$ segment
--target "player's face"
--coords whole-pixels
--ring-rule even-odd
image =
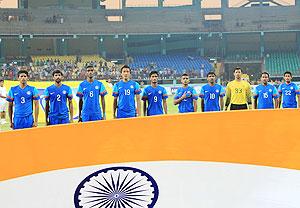
[[[91,67],[87,69],[87,77],[91,79],[92,78],[94,77],[94,68]]]
[[[0,87],[3,87],[4,86],[4,82],[2,81],[0,81]]]
[[[181,83],[184,85],[188,85],[190,81],[189,80],[189,76],[182,76],[181,79]]]
[[[156,84],[158,81],[158,75],[156,74],[152,74],[150,77],[151,83]]]
[[[261,78],[261,82],[264,84],[267,84],[269,80],[269,78],[267,74],[262,74]]]
[[[211,74],[209,75],[208,75],[207,79],[209,83],[215,83],[216,78],[215,75]]]
[[[292,76],[289,74],[285,74],[284,76],[284,80],[288,83],[290,83],[292,79]]]
[[[54,74],[53,78],[56,83],[60,83],[62,81],[63,77],[60,73],[55,73],[57,74]]]
[[[18,78],[18,80],[19,80],[21,84],[26,84],[28,80],[28,76],[24,73],[21,73]]]
[[[242,74],[241,70],[236,70],[235,69],[234,74],[235,79],[241,79]]]
[[[128,68],[123,68],[121,73],[122,79],[127,80],[131,79],[130,78],[130,69]]]

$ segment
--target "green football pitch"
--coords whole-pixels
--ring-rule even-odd
[[[168,108],[168,114],[177,114],[178,112],[178,106],[175,106],[173,103],[173,97],[175,96],[169,96],[168,100],[167,98]],[[7,131],[11,130],[9,126],[9,122],[8,115],[6,117],[7,123],[3,125],[0,125],[0,131]],[[43,123],[39,123],[38,127],[44,126],[45,126],[45,125],[44,121]],[[200,102],[198,99],[198,111],[200,111]],[[106,108],[112,108],[112,106],[106,106]],[[40,108],[40,114],[45,112],[43,112]],[[75,122],[77,122],[76,120]]]

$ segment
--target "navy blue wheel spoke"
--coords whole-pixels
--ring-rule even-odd
[[[131,189],[124,190],[125,194],[126,193],[133,191],[146,185],[148,184],[144,184],[134,187],[129,188]]]
[[[102,177],[105,181],[107,185],[110,189],[111,192],[114,192],[114,190],[110,184],[109,184],[107,180],[103,175]]]
[[[137,206],[142,207],[142,206],[135,202],[129,199],[124,198],[123,201],[126,202],[131,203]]]
[[[121,191],[121,192],[125,190],[123,189],[126,189],[129,184],[136,178],[136,175],[128,181],[120,191]]]

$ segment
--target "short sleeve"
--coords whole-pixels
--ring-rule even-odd
[[[33,100],[39,100],[40,98],[39,93],[37,89],[38,88],[33,87]]]
[[[204,87],[201,87],[200,93],[199,96],[200,98],[204,98]]]
[[[282,85],[281,83],[278,89],[278,92],[280,96],[282,93]]]
[[[177,89],[176,93],[175,94],[174,99],[179,99],[180,98],[179,95],[180,89]]]
[[[141,94],[141,92],[140,85],[137,83],[135,83],[135,89],[134,93],[137,94]]]
[[[100,95],[103,96],[107,95],[107,92],[105,87],[104,84],[101,83],[100,91]]]
[[[276,98],[280,98],[279,97],[278,91],[275,86],[273,86],[273,98],[278,99]]]
[[[300,92],[299,88],[297,84],[295,84],[295,92],[296,94],[300,94]]]
[[[4,94],[2,95],[7,96],[7,92],[5,87],[3,88],[3,92]]]
[[[147,89],[146,87],[143,91],[142,95],[142,99],[143,101],[148,100],[148,97],[147,93],[148,95]]]
[[[220,88],[220,97],[224,97],[226,92],[225,93],[225,89],[222,85]]]
[[[78,88],[76,96],[82,98],[83,96],[83,89],[81,83]]]
[[[258,88],[257,90],[258,87],[259,86],[255,87],[254,91],[253,98],[256,98],[254,99],[258,98]]]
[[[195,100],[199,99],[198,98],[198,96],[196,91],[193,87],[192,92],[192,96],[193,94],[192,98]]]
[[[47,102],[49,99],[49,92],[47,87],[44,92],[44,97]]]
[[[168,97],[168,96],[167,92],[165,88],[163,88],[163,99],[167,99]]]
[[[11,88],[7,96],[6,100],[9,102],[13,102],[14,101],[14,97],[12,88]]]
[[[115,84],[113,88],[113,92],[112,96],[117,97],[119,96],[119,93],[118,84]]]
[[[71,87],[68,86],[68,96],[67,94],[68,99],[72,99],[73,97],[73,95]]]

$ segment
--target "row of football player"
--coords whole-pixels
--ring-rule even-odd
[[[200,95],[202,99],[202,111],[206,112],[211,111],[219,111],[223,110],[224,103],[223,98],[226,94],[225,111],[230,105],[230,110],[237,110],[248,109],[251,105],[251,89],[249,83],[241,79],[242,70],[237,67],[234,71],[235,80],[227,84],[226,90],[220,85],[215,83],[216,75],[212,72],[208,72],[207,77],[208,83],[202,87]],[[11,128],[18,129],[36,127],[38,119],[39,107],[38,101],[39,97],[38,90],[34,87],[27,85],[28,75],[27,71],[18,71],[19,85],[11,88],[6,98],[9,103],[9,115]],[[86,79],[78,87],[77,95],[79,98],[79,122],[83,122],[99,120],[106,120],[106,115],[105,96],[107,92],[103,84],[99,81],[94,79],[94,68],[90,65],[87,69]],[[279,108],[282,99],[282,108],[297,108],[296,94],[299,102],[299,90],[296,84],[291,82],[292,76],[290,72],[284,72],[284,78],[286,82],[280,86],[278,91],[273,85],[268,84],[269,76],[268,72],[263,72],[261,76],[262,83],[256,87],[254,95],[254,108],[263,109]],[[62,72],[57,70],[53,72],[54,84],[47,88],[45,91],[46,109],[45,107],[46,121],[47,125],[65,124],[73,121],[72,89],[69,86],[62,84],[63,76]],[[115,84],[113,88],[114,103],[113,104],[113,114],[114,118],[127,118],[141,116],[141,90],[137,82],[130,80],[131,69],[127,66],[123,66],[121,69],[122,80]],[[148,116],[164,114],[167,114],[167,104],[166,100],[168,96],[164,87],[158,85],[158,73],[154,71],[149,74],[151,85],[145,88],[142,97],[144,115]],[[174,98],[174,104],[178,105],[179,113],[197,112],[197,103],[198,95],[193,87],[189,86],[189,75],[184,73],[181,77],[182,86],[177,91]],[[13,117],[13,102],[15,105]],[[33,117],[33,104],[35,109]]]

